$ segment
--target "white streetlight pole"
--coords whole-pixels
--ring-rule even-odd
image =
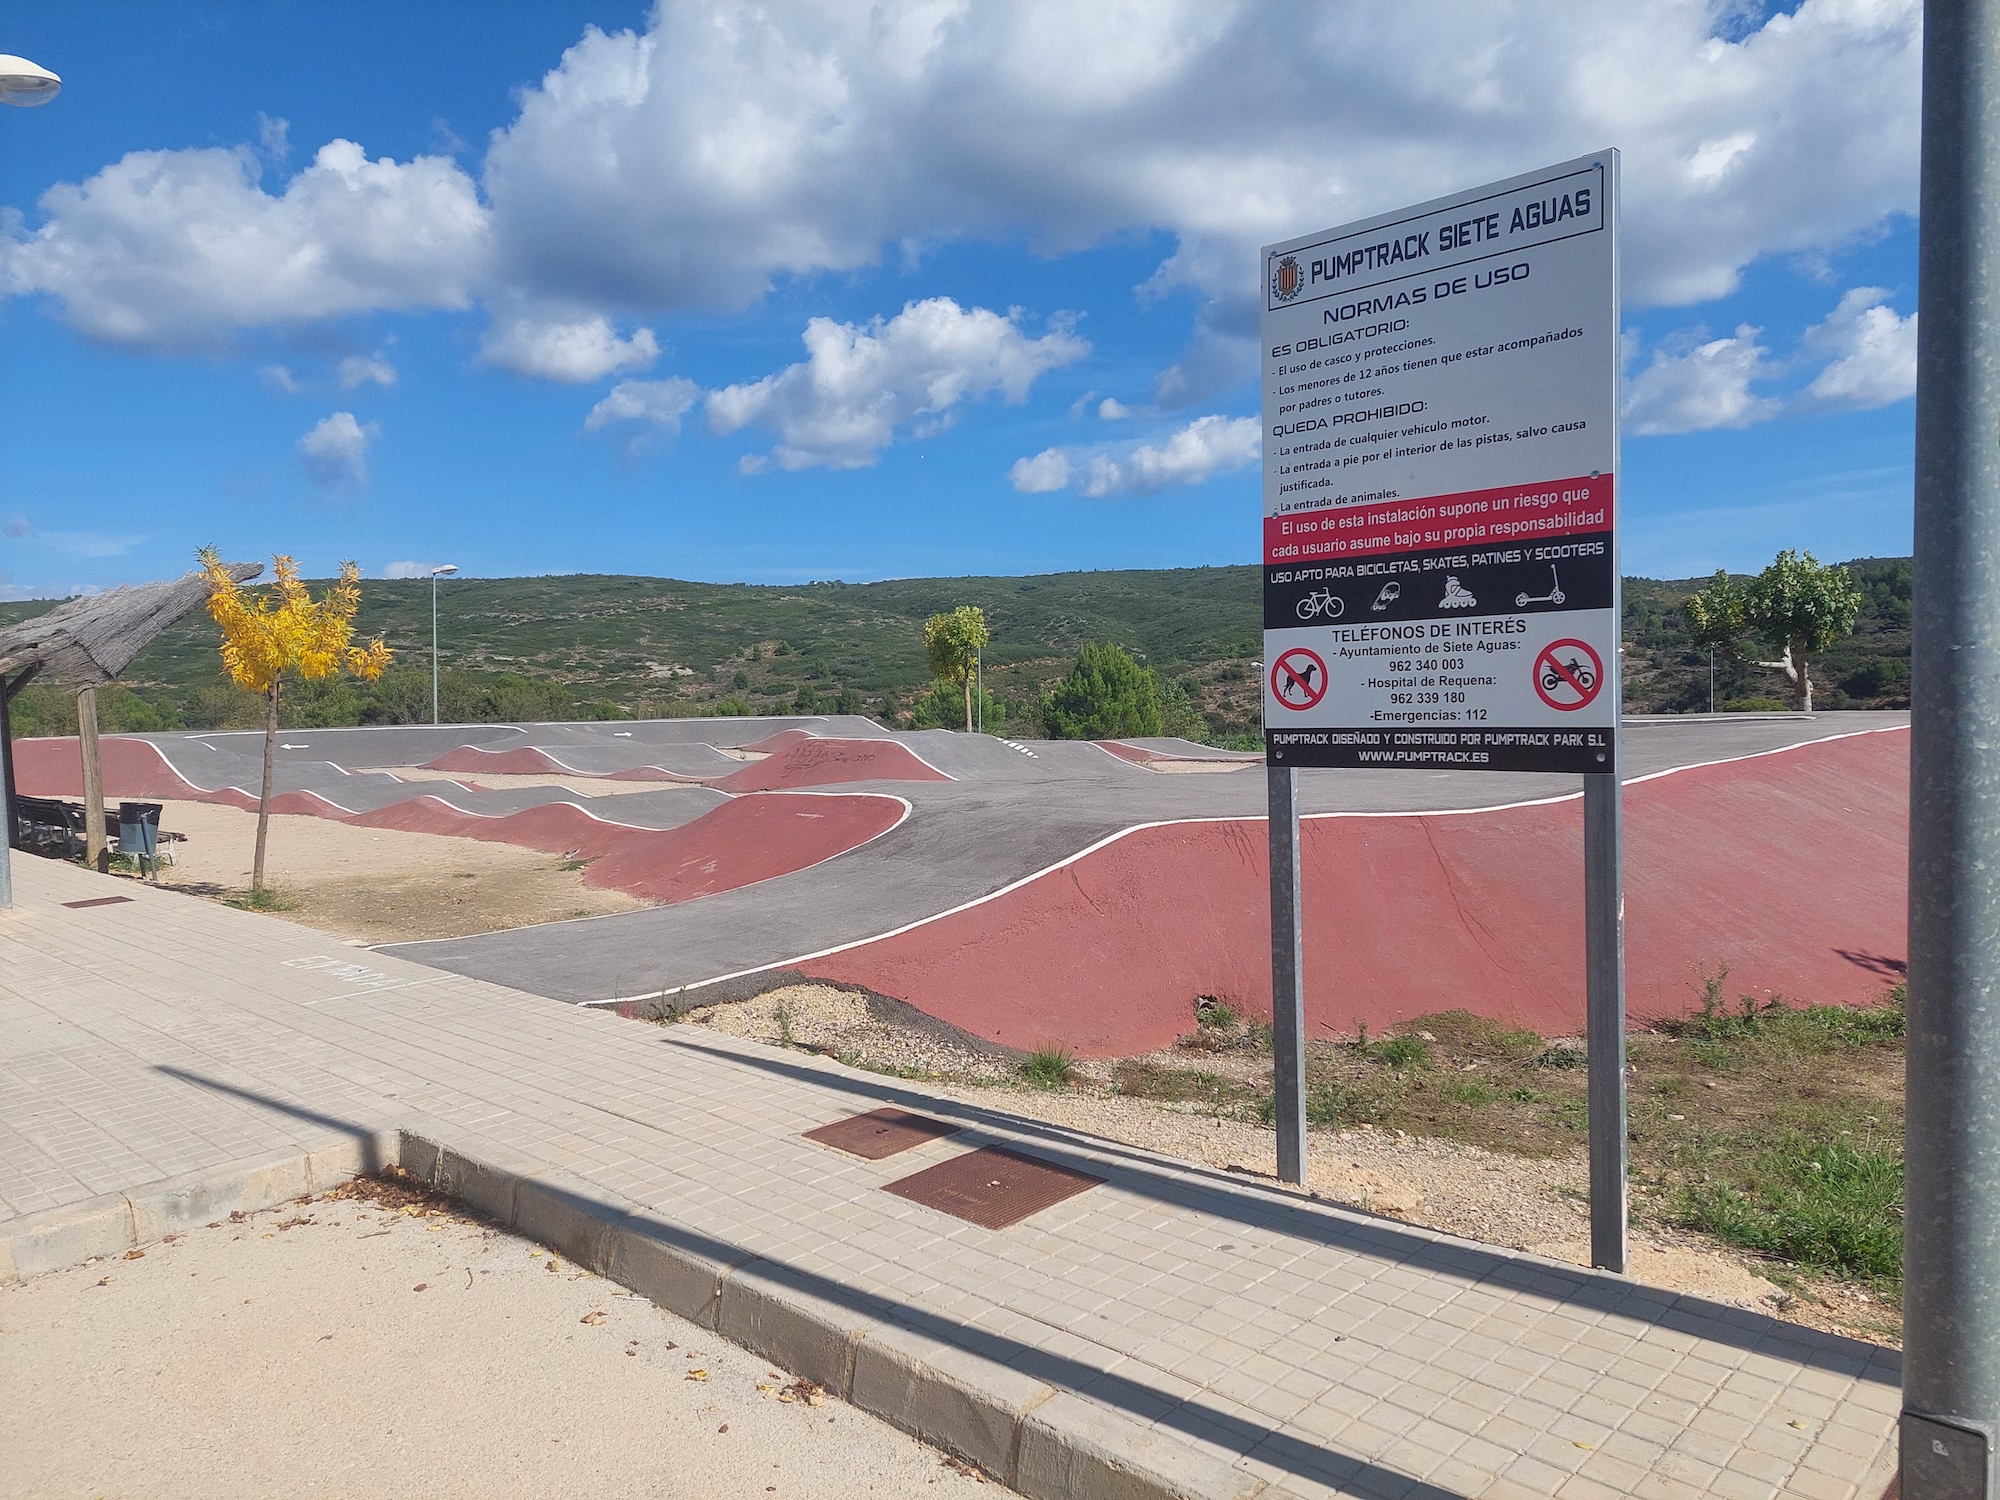
[[[437,581],[439,577],[455,574],[458,570],[456,565],[447,564],[430,568],[433,635],[433,725],[440,723],[439,662],[437,596]]]
[[[61,81],[58,75],[24,58],[9,54],[0,54],[0,103],[21,107],[30,107],[51,101],[60,90]],[[0,910],[12,907],[11,854],[15,826],[14,809],[4,780],[0,780]],[[0,716],[12,712],[5,691],[0,689]]]

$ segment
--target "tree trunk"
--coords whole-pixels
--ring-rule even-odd
[[[973,729],[973,708],[972,703],[973,681],[972,676],[969,671],[963,678],[963,696],[965,720],[965,732],[970,733]]]
[[[1797,663],[1798,673],[1798,688],[1802,711],[1809,714],[1813,712],[1813,687],[1810,672],[1810,659],[1806,651],[1796,650],[1791,653]]]
[[[263,769],[254,852],[252,892],[260,892],[264,889],[269,809],[272,793],[278,724],[279,684],[275,678],[268,693]]]

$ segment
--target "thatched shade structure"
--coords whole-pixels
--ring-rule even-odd
[[[210,586],[206,573],[197,569],[173,580],[115,589],[70,600],[45,613],[0,631],[0,767],[7,803],[5,842],[12,845],[15,787],[8,702],[13,694],[34,678],[78,689],[79,726],[91,856],[94,861],[104,845],[102,785],[98,757],[94,688],[115,679],[150,641],[207,601]],[[264,570],[259,562],[224,564],[230,575],[240,583],[258,576]]]

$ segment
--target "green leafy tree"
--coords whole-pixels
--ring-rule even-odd
[[[1750,630],[1746,589],[1719,568],[1710,583],[1684,600],[1681,607],[1684,622],[1691,643],[1701,651],[1714,651],[1733,657],[1740,641]]]
[[[970,732],[973,726],[973,684],[980,651],[991,640],[982,609],[976,606],[959,606],[950,612],[931,616],[923,626],[922,637],[931,671],[938,683],[958,690],[962,699],[965,731]]]
[[[1162,731],[1162,692],[1157,677],[1116,644],[1086,643],[1082,648],[1070,675],[1049,694],[1044,707],[1044,718],[1050,738],[1097,739],[1160,735]]]
[[[1819,564],[1812,554],[1785,549],[1744,590],[1746,615],[1751,631],[1782,654],[1777,660],[1757,664],[1782,670],[1791,682],[1798,706],[1805,712],[1813,711],[1812,659],[1852,632],[1864,596],[1859,584],[1844,566]]]

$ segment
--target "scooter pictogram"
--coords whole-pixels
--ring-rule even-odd
[[[1535,597],[1524,592],[1517,595],[1516,601],[1517,607],[1525,607],[1531,603],[1546,602],[1560,606],[1566,601],[1566,597],[1560,585],[1559,575],[1553,563],[1551,567],[1553,588],[1549,594]]]

